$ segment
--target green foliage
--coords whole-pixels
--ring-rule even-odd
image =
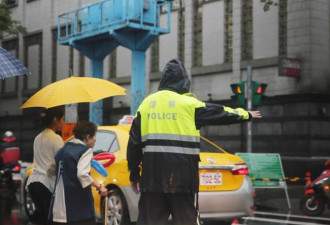
[[[22,26],[21,26],[19,22],[12,19],[10,13],[11,15],[11,13],[7,5],[5,4],[0,4],[0,40],[4,39],[6,36],[7,35],[8,36],[12,34],[26,34],[26,28]]]
[[[278,3],[273,1],[274,0],[260,0],[263,4],[264,2],[264,8],[263,8],[265,12],[268,11],[269,11],[271,5],[278,6]]]

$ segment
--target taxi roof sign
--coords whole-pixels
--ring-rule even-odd
[[[134,117],[135,116],[129,115],[125,115],[122,117],[123,118],[119,120],[118,125],[131,125],[133,121]]]

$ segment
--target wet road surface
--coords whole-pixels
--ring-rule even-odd
[[[326,209],[322,216],[316,217],[309,217],[302,214],[299,209],[299,199],[303,193],[300,188],[298,189],[293,189],[290,195],[293,208],[288,211],[286,199],[273,193],[275,191],[269,192],[263,195],[259,194],[259,198],[262,197],[262,201],[257,198],[255,199],[256,207],[254,214],[250,216],[243,217],[232,222],[223,223],[218,221],[203,221],[203,225],[226,225],[230,224],[235,225],[301,225],[330,225],[330,209]],[[18,191],[17,200],[10,214],[0,213],[0,225],[37,225],[36,221],[30,221],[26,215],[23,207],[21,203],[20,204],[22,197]],[[278,191],[283,195],[283,190]],[[293,195],[297,192],[296,196]]]
[[[270,212],[255,211],[254,215],[248,217],[244,217],[237,220],[231,222],[232,225],[330,225],[330,212],[323,213],[325,214],[320,217],[309,217],[302,215],[286,213]],[[20,205],[16,205],[9,216],[4,214],[0,215],[0,225],[37,225],[37,223],[29,220],[25,214],[24,210],[20,209]],[[202,225],[220,225],[225,224],[221,222],[217,221],[204,221]],[[226,224],[230,224],[230,223],[226,223]]]

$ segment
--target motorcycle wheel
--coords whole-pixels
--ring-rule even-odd
[[[306,195],[301,199],[300,204],[300,208],[303,213],[309,216],[318,216],[322,214],[324,210],[325,206],[325,204],[324,200],[319,197],[319,196],[311,194],[307,195]]]

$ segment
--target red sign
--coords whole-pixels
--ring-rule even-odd
[[[285,76],[300,77],[300,68],[301,64],[299,60],[291,59],[282,59],[282,63],[281,68],[282,71],[280,71],[281,74],[279,75]]]
[[[66,140],[73,135],[73,130],[76,124],[77,123],[64,123],[62,130],[62,139],[65,141]]]

